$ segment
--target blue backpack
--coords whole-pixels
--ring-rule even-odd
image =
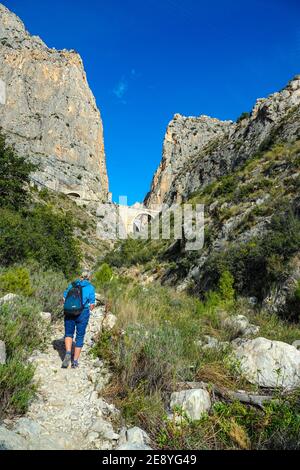
[[[82,289],[83,289],[79,281],[77,281],[73,283],[71,288],[67,294],[64,305],[64,312],[65,316],[70,317],[77,317],[81,314],[85,307],[83,303]]]

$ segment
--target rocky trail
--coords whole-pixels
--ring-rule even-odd
[[[37,395],[31,404],[26,416],[14,421],[6,420],[0,428],[0,448],[5,449],[30,450],[109,450],[123,445],[125,448],[142,445],[144,437],[138,427],[128,432],[125,428],[115,431],[112,422],[118,423],[119,411],[101,398],[101,391],[109,380],[109,373],[100,359],[94,359],[89,353],[95,337],[102,329],[111,327],[114,321],[113,315],[105,315],[104,307],[98,307],[92,314],[86,337],[86,343],[80,359],[80,367],[75,370],[70,368],[66,370],[61,368],[61,359],[64,354],[63,323],[59,322],[52,326],[47,349],[43,352],[36,351],[29,360],[36,368],[34,380],[38,387]],[[133,436],[133,443],[128,443],[129,435]]]

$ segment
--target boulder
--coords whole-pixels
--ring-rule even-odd
[[[6,362],[6,347],[4,341],[1,341],[0,339],[0,365],[4,365]]]
[[[226,349],[229,345],[229,342],[221,342],[217,339],[213,337],[206,335],[205,335],[202,340],[196,342],[196,344],[200,347],[205,351],[214,350],[222,350]]]
[[[246,316],[242,315],[233,315],[235,316],[228,317],[223,320],[222,325],[224,328],[232,332],[236,337],[239,336],[247,337],[252,336],[258,334],[260,327],[255,325],[251,324],[249,320]]]
[[[149,436],[148,435],[145,431],[138,427],[134,427],[132,428],[127,430],[126,434],[126,438],[128,443],[134,443],[143,445],[148,444],[150,444],[151,441]]]
[[[229,330],[233,332],[238,335],[239,334],[243,335],[247,329],[250,323],[249,320],[246,316],[240,315],[237,315],[225,318],[222,324],[224,328]]]
[[[170,406],[172,410],[177,406],[181,408],[186,414],[189,419],[193,420],[197,420],[201,418],[204,414],[210,410],[211,406],[211,402],[209,393],[203,389],[194,389],[192,390],[186,390],[172,393],[171,398]]]
[[[249,337],[254,336],[258,334],[260,330],[260,327],[256,325],[250,324],[246,329],[243,336],[245,337]]]
[[[103,330],[108,331],[112,330],[115,326],[117,322],[117,317],[114,315],[110,313],[109,314],[105,316],[102,326],[103,326]]]
[[[41,434],[42,430],[41,426],[39,424],[32,420],[27,418],[20,418],[18,421],[16,426],[14,430],[15,432],[25,438],[32,437],[37,437]]]
[[[110,422],[106,421],[100,417],[95,420],[90,429],[91,432],[97,433],[103,438],[109,440],[116,440],[120,437],[119,436],[118,434],[114,432],[113,428]]]
[[[235,359],[239,361],[241,371],[248,381],[261,387],[272,388],[280,387],[287,390],[291,390],[300,386],[300,352],[293,346],[283,342],[277,341],[273,341],[260,337],[255,339],[241,342],[236,344],[233,355]]]
[[[8,293],[10,294],[7,294],[3,297],[0,299],[0,305],[7,303],[13,302],[17,300],[20,297],[17,295],[12,293]]]
[[[40,312],[40,316],[42,320],[49,324],[51,323],[52,317],[51,313],[45,312]]]
[[[0,449],[3,450],[27,450],[28,446],[26,440],[22,437],[14,432],[9,430],[4,427],[0,427]]]

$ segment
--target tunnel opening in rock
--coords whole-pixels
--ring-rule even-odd
[[[81,197],[78,193],[73,192],[66,194],[70,197],[79,198]]]

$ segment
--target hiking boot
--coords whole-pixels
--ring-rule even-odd
[[[67,369],[71,363],[71,353],[66,353],[65,357],[62,363],[62,368]]]
[[[79,367],[79,364],[77,360],[74,360],[72,363],[72,369],[75,369]]]

